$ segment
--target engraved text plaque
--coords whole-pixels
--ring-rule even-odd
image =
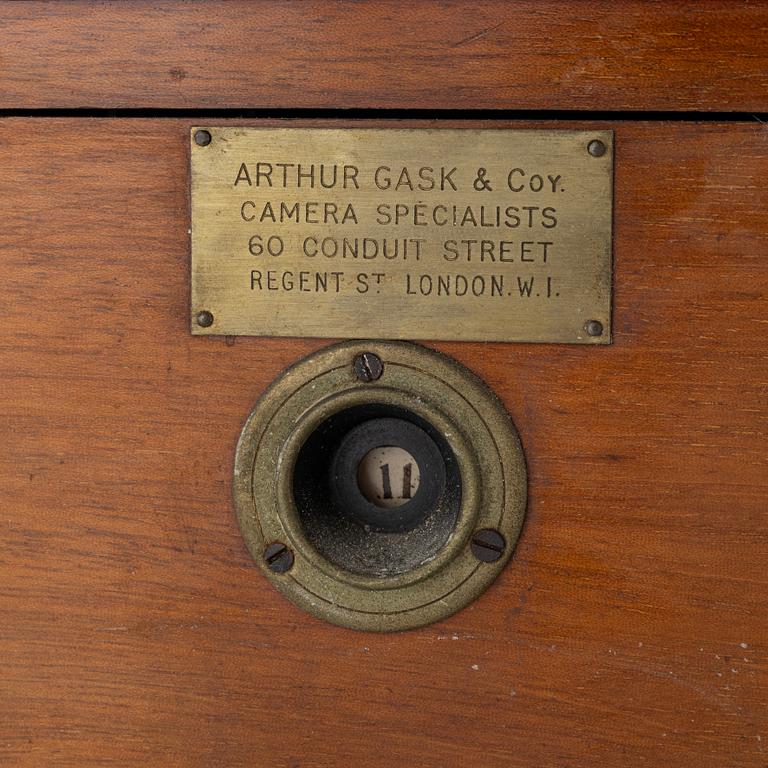
[[[205,127],[191,129],[192,332],[198,334],[586,343],[610,343],[613,138],[612,131],[472,129],[276,128]]]

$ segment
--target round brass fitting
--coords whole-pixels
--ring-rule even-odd
[[[314,615],[341,626],[370,631],[394,631],[418,627],[448,616],[471,602],[489,586],[510,558],[524,521],[527,491],[525,459],[515,427],[496,396],[477,377],[455,361],[434,351],[406,342],[356,341],[330,346],[301,360],[278,378],[250,413],[237,445],[234,476],[234,500],[241,531],[255,561],[270,580],[289,600]],[[371,451],[399,450],[400,464],[374,463],[374,472],[381,472],[379,495],[359,491],[356,465],[368,451],[367,466],[380,455]]]

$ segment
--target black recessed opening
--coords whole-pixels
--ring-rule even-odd
[[[373,403],[347,409],[331,416],[313,432],[299,451],[294,470],[293,493],[300,523],[306,537],[319,553],[337,566],[356,573],[384,577],[406,572],[433,558],[446,543],[457,523],[461,501],[461,479],[456,459],[446,440],[433,425],[405,408]],[[385,447],[402,449],[409,463],[397,467],[398,475],[389,477],[387,464],[382,466],[382,485],[376,499],[361,488],[359,473],[361,463],[371,451]]]

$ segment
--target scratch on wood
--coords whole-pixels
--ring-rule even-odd
[[[483,37],[502,26],[506,22],[502,21],[475,34],[461,40],[451,45],[452,48],[460,47],[475,41]]]

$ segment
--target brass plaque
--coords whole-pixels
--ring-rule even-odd
[[[610,344],[613,135],[611,131],[527,130],[204,127],[191,130],[192,333],[200,334],[583,343]]]

